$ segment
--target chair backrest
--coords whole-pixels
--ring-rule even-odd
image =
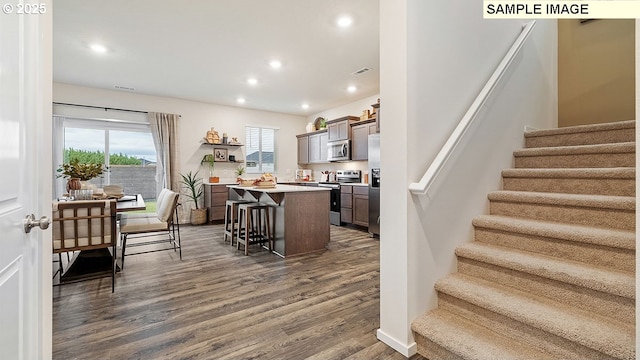
[[[52,206],[53,214],[53,253],[72,251],[84,249],[91,249],[102,248],[111,246],[115,243],[117,234],[116,227],[116,204],[115,200],[87,200],[87,201],[53,202]]]
[[[171,223],[173,219],[174,212],[178,202],[178,193],[172,191],[167,189],[163,189],[158,197],[156,204],[156,211],[158,219],[163,222]]]

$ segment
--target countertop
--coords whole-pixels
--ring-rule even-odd
[[[235,185],[227,185],[227,187],[241,190],[258,191],[268,193],[284,193],[299,192],[322,191],[330,191],[330,188],[316,187],[301,186],[291,185],[278,184],[273,188],[264,188],[253,186],[242,186],[233,184]]]

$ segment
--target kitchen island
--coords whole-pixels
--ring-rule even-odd
[[[277,184],[274,188],[248,187],[237,185],[229,185],[230,190],[236,193],[241,199],[260,202],[275,205],[275,219],[271,219],[275,223],[274,252],[281,256],[286,257],[320,251],[325,249],[330,239],[329,204],[330,189],[326,188]]]

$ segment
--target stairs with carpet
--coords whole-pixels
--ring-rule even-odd
[[[440,280],[434,285],[438,293],[438,307],[424,314],[411,324],[420,355],[432,360],[479,359],[635,359],[635,120],[612,123],[525,132],[525,148],[514,152],[515,168],[502,171],[504,190],[489,193],[490,214],[474,218],[475,240],[456,249],[459,271]]]

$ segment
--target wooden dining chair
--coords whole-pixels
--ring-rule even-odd
[[[120,234],[122,246],[121,267],[124,268],[124,262],[126,254],[127,240],[150,236],[161,236],[165,238],[141,242],[137,241],[128,245],[133,246],[144,246],[164,243],[168,241],[171,247],[152,248],[148,250],[128,254],[132,255],[169,250],[179,251],[179,256],[182,260],[181,249],[181,243],[177,210],[178,204],[178,193],[172,191],[168,189],[163,189],[156,200],[156,213],[144,214],[145,213],[122,214],[120,220]]]
[[[116,255],[117,232],[116,227],[116,200],[79,200],[64,202],[53,202],[52,206],[53,218],[53,232],[52,240],[53,254],[58,253],[60,279],[62,283],[63,269],[61,254],[67,252],[111,248],[111,265],[112,293],[115,289]]]

